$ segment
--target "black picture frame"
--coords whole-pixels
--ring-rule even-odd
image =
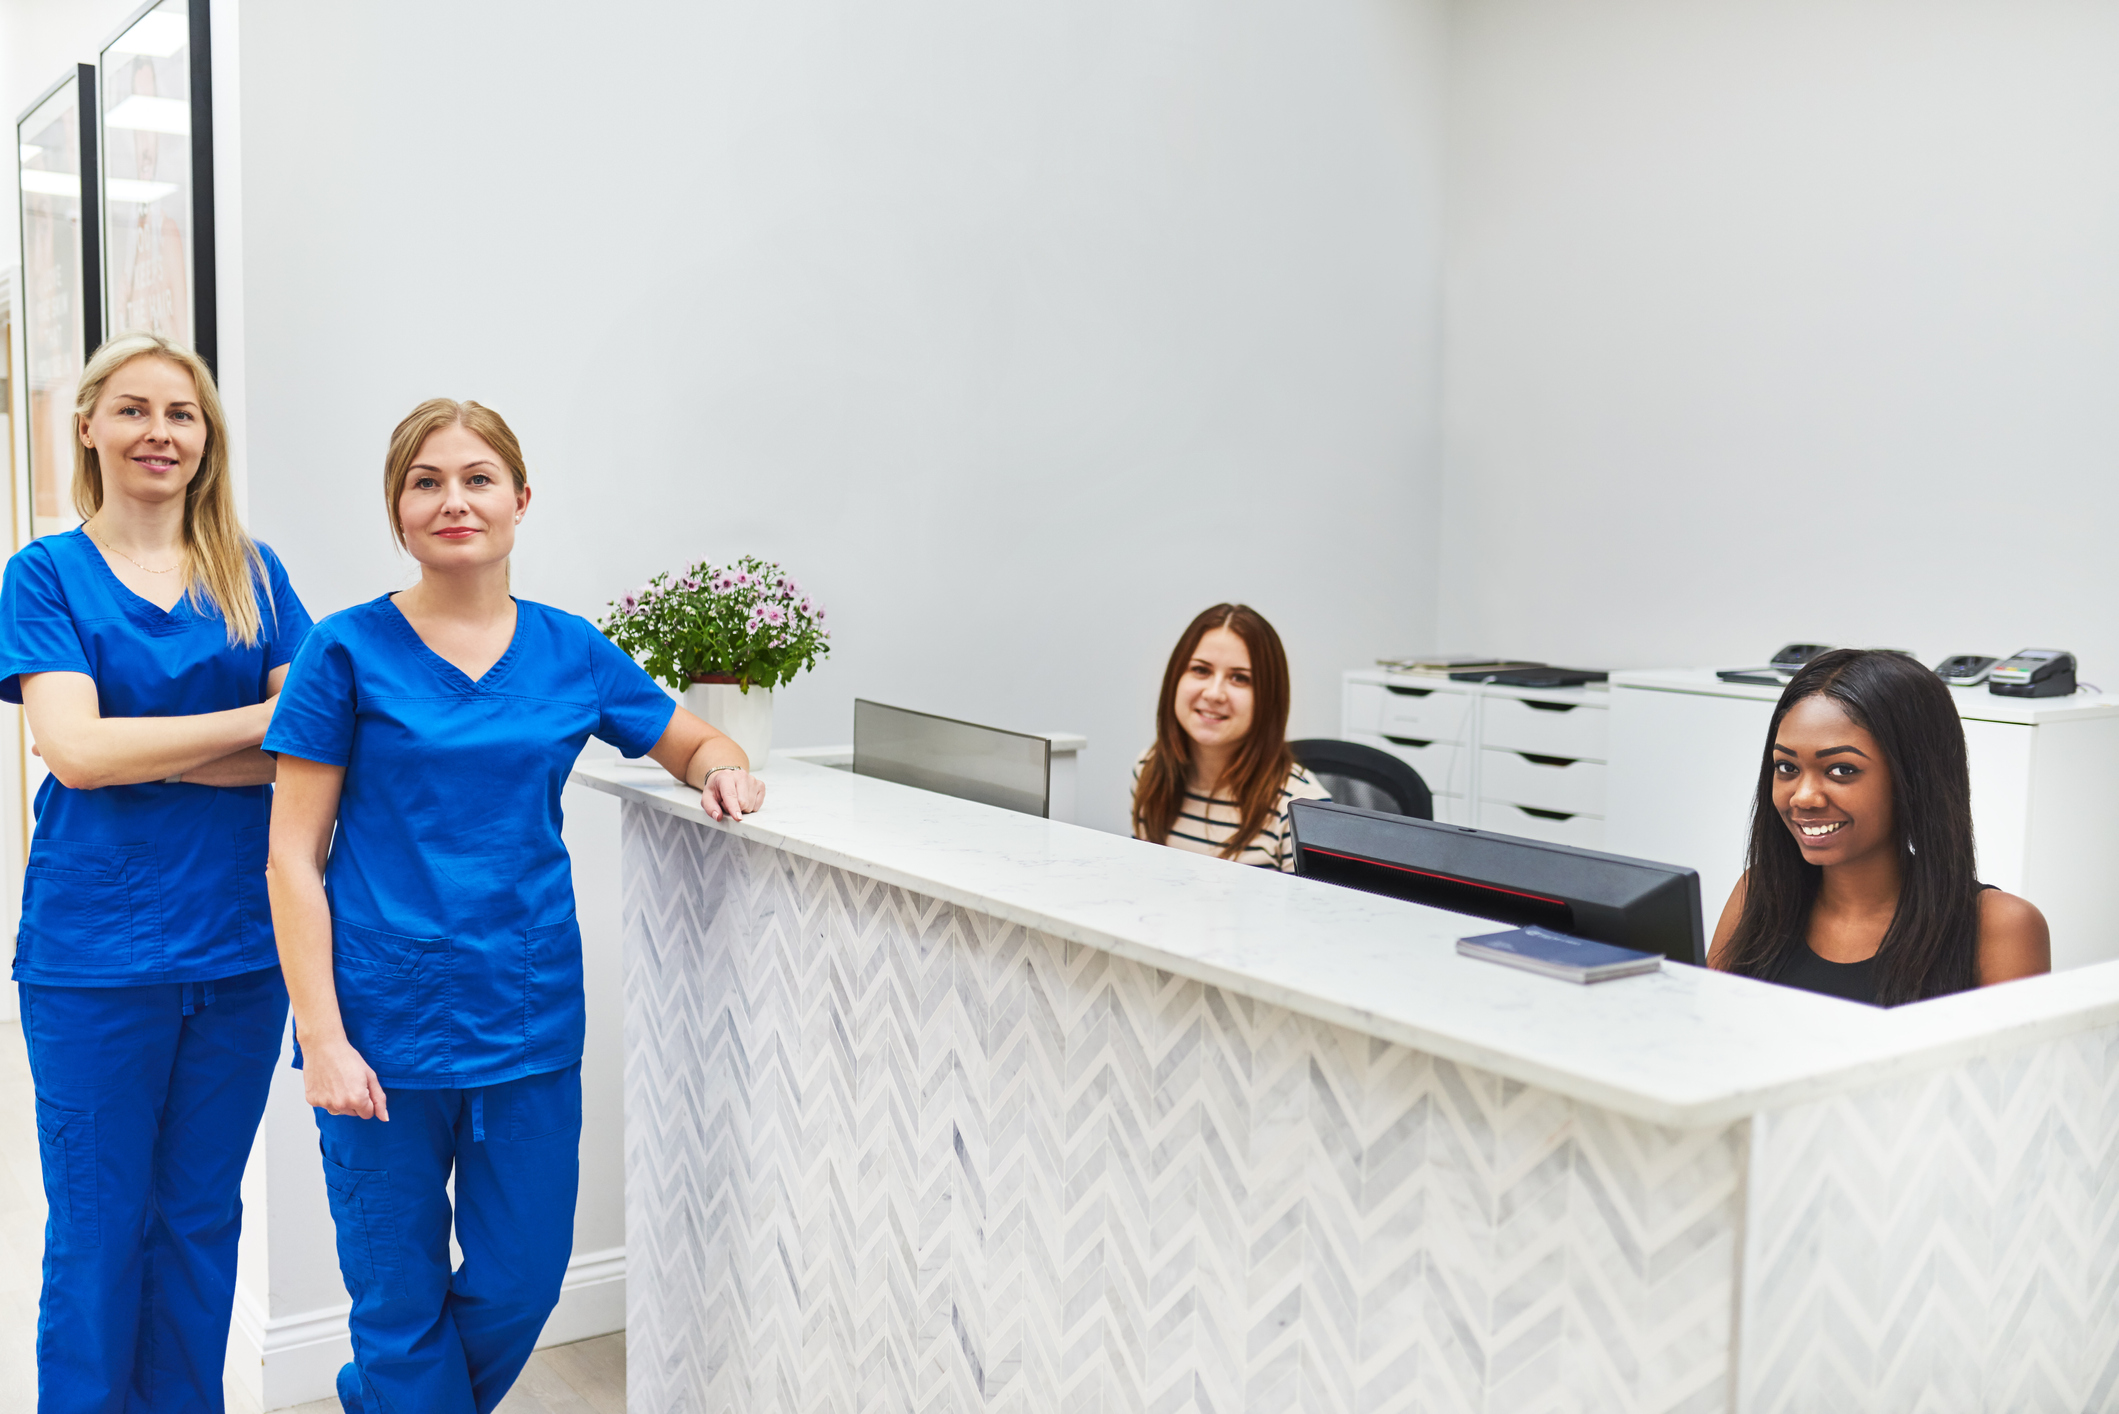
[[[214,213],[213,122],[210,0],[146,0],[98,49],[99,98],[94,107],[101,183],[101,328],[96,342],[122,331],[119,326],[151,328],[189,344],[218,375],[217,275]],[[134,177],[123,177],[112,158],[113,128],[122,126],[108,120],[129,97],[167,105],[157,91],[140,95],[135,78],[140,60],[160,53],[152,45],[140,49],[133,31],[158,12],[171,21],[155,28],[165,44],[181,10],[184,29],[184,181],[186,207],[176,238],[183,243],[186,283],[180,316],[142,317],[141,309],[154,309],[154,299],[141,299],[137,267],[118,278],[111,265],[121,257],[140,267],[144,246],[149,247],[147,265],[159,272],[158,256],[170,218],[153,211],[162,198],[130,199],[120,189],[162,186],[158,171],[139,177],[140,139],[129,134],[126,143]],[[126,242],[113,227],[121,206],[131,208],[137,218]],[[177,134],[163,127],[140,129],[153,132],[158,165],[160,136]],[[160,294],[175,296],[164,272]]]
[[[16,118],[18,151],[23,154],[18,183],[18,230],[21,241],[24,408],[27,415],[27,473],[32,537],[70,524],[72,510],[63,497],[71,478],[71,412],[74,386],[84,363],[103,339],[100,156],[96,66],[79,63],[30,103]],[[71,126],[74,171],[51,166],[42,157],[43,140]],[[56,230],[66,213],[53,207],[51,197],[71,198],[78,232],[70,237]],[[71,89],[73,108],[71,122],[49,107]],[[63,257],[70,252],[76,264],[70,273],[63,268]],[[50,173],[48,181],[36,181],[39,172]]]

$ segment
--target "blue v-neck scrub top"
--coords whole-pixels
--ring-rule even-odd
[[[39,788],[13,970],[16,981],[65,986],[111,987],[213,981],[277,964],[264,883],[271,786],[220,787],[156,782],[79,790],[49,776]],[[166,612],[124,586],[84,530],[37,538],[9,559],[0,589],[0,700],[21,703],[21,675],[50,670],[90,675],[104,717],[190,716],[254,705],[265,699],[270,672],[291,661],[311,624],[276,554],[259,544],[266,575],[259,586],[260,638],[253,646],[232,645],[218,610],[198,611],[186,598]]]
[[[473,1088],[567,1067],[581,1058],[585,1022],[581,953],[569,857],[561,839],[561,789],[591,734],[635,758],[654,747],[674,714],[675,702],[587,619],[518,599],[515,635],[501,658],[476,682],[428,648],[387,595],[328,617],[310,634],[282,690],[265,749],[345,768],[335,837],[324,876],[333,919],[334,978],[346,1034],[386,1088]]]

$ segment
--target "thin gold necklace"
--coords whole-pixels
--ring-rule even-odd
[[[152,574],[169,574],[182,567],[182,560],[176,565],[160,569],[147,566],[133,557],[116,547],[103,537],[91,532],[94,539],[106,549],[133,564],[144,572]]]

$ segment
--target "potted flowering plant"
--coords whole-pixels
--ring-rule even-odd
[[[772,693],[829,652],[830,631],[822,625],[826,614],[779,565],[749,555],[721,567],[702,561],[681,571],[658,573],[649,583],[616,599],[600,628],[618,646],[639,661],[652,676],[684,694],[685,706],[742,745],[755,770],[764,766],[771,741]]]

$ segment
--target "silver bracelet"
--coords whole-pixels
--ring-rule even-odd
[[[725,765],[720,767],[711,768],[702,779],[699,789],[704,792],[711,780],[712,775],[720,771],[735,771],[743,768]]]

